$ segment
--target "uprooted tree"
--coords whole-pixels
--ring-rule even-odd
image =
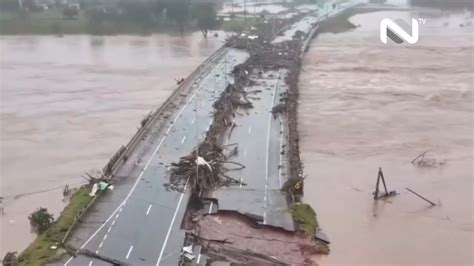
[[[227,172],[244,168],[242,164],[227,160],[238,152],[237,147],[233,144],[222,147],[208,142],[205,142],[200,145],[198,149],[194,151],[189,155],[182,157],[178,163],[173,163],[172,166],[173,166],[171,174],[171,187],[179,189],[184,187],[187,185],[191,187],[193,191],[198,192],[222,186],[227,186],[235,184],[241,184],[241,182],[227,175]],[[236,167],[231,167],[228,165],[233,165]]]
[[[234,68],[232,72],[234,76],[234,84],[229,84],[221,94],[219,98],[213,105],[215,110],[213,121],[204,141],[190,154],[181,158],[179,162],[172,164],[170,183],[168,186],[173,189],[183,189],[187,185],[191,187],[193,191],[198,192],[224,186],[239,184],[246,185],[229,176],[226,172],[237,170],[244,168],[242,164],[228,160],[233,156],[238,153],[238,147],[234,144],[221,146],[219,139],[227,129],[231,130],[235,126],[232,122],[234,111],[237,107],[246,108],[252,108],[252,105],[243,88],[247,86],[252,82],[249,78],[251,61],[247,60],[244,64],[238,65]]]

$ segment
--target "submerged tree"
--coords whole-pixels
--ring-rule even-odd
[[[2,265],[5,266],[14,266],[18,265],[17,258],[17,252],[7,252],[2,261]]]
[[[172,20],[178,25],[179,29],[179,30],[182,34],[184,31],[184,27],[188,21],[189,16],[189,12],[190,0],[169,0],[164,2],[166,6],[166,14],[168,19]]]
[[[202,34],[204,38],[207,38],[207,35],[210,30],[214,29],[217,23],[217,14],[213,3],[207,2],[203,3],[199,3],[195,5],[193,10],[194,16],[197,22],[197,25],[201,31]]]
[[[46,208],[39,208],[31,214],[28,218],[30,221],[31,226],[32,226],[37,233],[40,234],[47,230],[51,225],[54,220],[53,215],[49,213],[48,212]]]

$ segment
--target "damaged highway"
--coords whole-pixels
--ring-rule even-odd
[[[250,55],[245,62],[234,67],[232,71],[234,82],[228,85],[214,104],[213,121],[205,138],[189,155],[184,156],[171,166],[170,182],[166,188],[182,191],[191,189],[191,195],[181,227],[186,231],[186,239],[181,254],[181,261],[186,265],[212,265],[216,263],[234,263],[238,265],[312,265],[314,254],[329,252],[328,241],[319,240],[316,236],[319,232],[315,213],[310,206],[301,203],[303,183],[303,171],[299,156],[298,138],[296,128],[296,108],[298,93],[297,85],[301,59],[309,39],[313,38],[317,28],[316,17],[306,14],[291,23],[308,23],[305,31],[298,30],[286,40],[279,35],[279,42],[273,41],[276,36],[269,34],[268,25],[286,25],[283,21],[262,23],[250,30],[227,40],[225,46],[246,51]],[[282,26],[281,33],[286,29]]]
[[[224,46],[182,82],[162,107],[148,115],[131,141],[114,155],[103,171],[114,186],[113,192],[93,194],[95,203],[80,220],[70,237],[62,244],[69,256],[63,265],[212,265],[216,263],[283,265],[315,265],[314,254],[329,252],[329,242],[319,228],[315,213],[310,206],[301,202],[304,183],[303,167],[300,159],[297,126],[298,78],[303,55],[309,42],[317,33],[319,22],[328,16],[318,16],[312,11],[304,11],[290,18],[273,17],[261,20],[253,26],[227,39]]]

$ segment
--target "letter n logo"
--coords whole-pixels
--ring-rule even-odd
[[[394,43],[401,44],[404,40],[410,44],[414,44],[418,42],[419,36],[419,24],[416,19],[412,19],[411,34],[410,34],[404,29],[409,29],[409,25],[405,21],[398,19],[395,22],[390,19],[386,18],[381,21],[380,26],[380,39],[382,43],[387,44],[387,37],[391,39]]]

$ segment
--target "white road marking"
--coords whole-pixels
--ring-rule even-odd
[[[93,261],[91,260],[88,265],[91,266],[92,266]]]
[[[201,253],[199,253],[197,259],[196,263],[197,262],[198,265],[200,263],[201,255]]]
[[[119,210],[119,214],[123,209],[123,208],[122,206]]]
[[[248,134],[252,133],[251,132],[252,126],[249,126],[248,130]]]
[[[243,184],[243,180],[244,179],[240,178],[240,188],[242,188]]]
[[[103,245],[103,241],[101,242],[100,243],[98,247],[100,249]]]
[[[160,141],[149,160],[147,162],[137,178],[134,184],[125,198],[100,227],[87,239],[79,249],[83,249],[104,227],[112,218],[119,209],[124,206],[126,201],[130,198],[131,195],[134,191],[138,184],[138,183],[151,162],[154,157],[158,151],[175,123],[192,100],[200,89],[203,88],[201,84],[196,90],[177,115],[174,120],[169,127]],[[204,82],[206,82],[209,77],[212,76],[215,71],[221,64],[219,63],[211,72],[211,74],[206,77]],[[65,263],[64,266],[68,266],[66,265],[75,258],[71,256]],[[177,207],[181,204],[180,202]],[[174,223],[175,216],[173,220]],[[210,123],[212,123],[212,119]]]
[[[152,204],[150,204],[146,212],[147,217],[148,216],[152,207]]]
[[[212,200],[209,208],[208,214],[211,214],[212,212],[213,202]]]
[[[111,226],[113,226],[116,222],[116,220],[113,220]]]
[[[103,242],[104,241],[107,239],[108,235],[106,233],[103,238]]]
[[[186,136],[184,136],[181,141],[181,144],[183,144],[186,139]]]
[[[191,124],[194,124],[196,120],[195,116],[191,122]]]
[[[165,239],[161,250],[159,256],[158,260],[156,264],[158,266],[162,258],[165,248],[171,232],[173,226],[177,215],[178,211],[185,193],[186,192],[182,193],[180,197],[174,214],[171,221],[167,234]],[[187,186],[189,181],[189,176],[188,178],[185,185],[184,190],[185,191],[187,190]]]
[[[118,218],[120,214],[118,213],[115,218],[116,220]]]
[[[111,226],[110,226],[107,231],[107,233],[111,233],[110,232],[112,228]]]
[[[269,158],[270,138],[271,129],[272,117],[273,116],[270,112],[269,116],[268,125],[267,136],[266,157],[265,175],[266,183],[265,189],[264,204],[264,213],[263,224],[266,224],[266,215],[267,205],[268,185],[269,165]],[[273,109],[275,100],[276,92],[276,90],[280,76],[280,71],[279,69],[277,79],[274,86],[272,94],[273,96],[271,109]]]
[[[133,245],[131,245],[125,258],[128,259],[133,249]]]

